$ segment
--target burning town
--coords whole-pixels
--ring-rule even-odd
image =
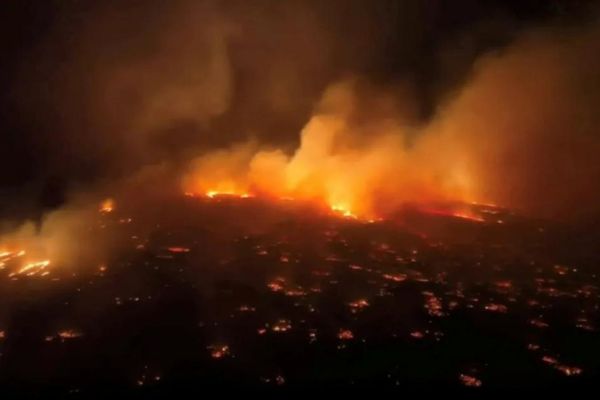
[[[7,398],[29,396],[89,397],[110,394],[159,397],[240,389],[284,393],[302,390],[437,391],[484,394],[514,391],[585,393],[600,379],[600,86],[600,5],[593,1],[349,0],[211,0],[141,1],[9,0],[3,4],[0,106],[0,390]]]

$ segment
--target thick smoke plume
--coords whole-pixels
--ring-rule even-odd
[[[587,28],[554,29],[548,28],[528,32],[507,48],[484,56],[475,63],[472,79],[441,110],[435,121],[427,128],[425,136],[434,137],[439,136],[448,152],[456,156],[455,162],[462,164],[478,197],[522,210],[531,215],[565,218],[597,216],[600,209],[600,161],[597,156],[600,150],[600,117],[597,110],[600,100],[600,28],[597,23]]]
[[[408,103],[400,104],[394,97],[378,91],[364,90],[366,97],[362,99],[356,82],[349,81],[334,85],[327,89],[315,113],[301,131],[300,147],[290,156],[278,149],[256,150],[254,144],[240,145],[229,150],[210,153],[195,160],[192,164],[192,171],[184,180],[185,190],[189,192],[261,193],[281,197],[316,200],[338,210],[358,215],[373,217],[392,211],[405,203],[467,199],[469,187],[460,170],[451,170],[444,161],[432,156],[432,151],[440,155],[440,149],[423,147],[420,137],[408,143],[415,129]]]
[[[600,94],[600,59],[596,56],[600,41],[600,29],[595,25],[585,28],[544,28],[526,32],[507,48],[484,55],[474,63],[472,75],[460,89],[443,103],[432,120],[416,127],[409,93],[393,90],[360,90],[356,82],[346,81],[328,88],[315,112],[302,130],[299,149],[289,155],[279,150],[252,151],[256,145],[250,144],[204,156],[192,162],[192,173],[183,181],[187,191],[264,192],[282,196],[320,199],[330,206],[365,215],[376,215],[393,209],[406,202],[470,201],[495,203],[535,216],[554,218],[576,218],[598,214],[600,195],[600,162],[596,157],[600,148],[597,107]]]

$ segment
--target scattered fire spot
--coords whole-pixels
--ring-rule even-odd
[[[416,339],[421,339],[425,336],[424,335],[421,331],[414,331],[410,333],[410,336]]]
[[[563,365],[557,365],[556,368],[558,370],[567,376],[572,376],[579,375],[582,373],[582,369],[578,367],[569,366]]]
[[[285,279],[280,277],[275,279],[267,284],[267,286],[271,291],[276,292],[280,292],[284,290]]]
[[[337,335],[338,339],[343,340],[350,340],[354,339],[354,335],[352,331],[347,329],[340,329]]]
[[[172,253],[186,253],[190,252],[190,249],[186,247],[168,247],[168,251]]]
[[[478,387],[482,386],[482,381],[473,376],[465,374],[460,374],[459,377],[460,382],[465,386],[470,387]]]
[[[507,313],[508,311],[508,307],[502,304],[492,303],[485,305],[485,307],[484,307],[486,311],[501,313]]]
[[[215,359],[220,359],[231,355],[230,349],[228,345],[219,344],[217,345],[211,345],[206,348],[210,351],[210,353],[211,357]]]
[[[110,213],[114,211],[115,207],[115,203],[113,199],[109,198],[108,198],[101,202],[100,206],[99,211],[103,213]]]
[[[272,329],[275,333],[276,332],[282,333],[291,330],[292,326],[290,321],[285,319],[280,319],[274,324],[273,324]]]
[[[542,359],[542,361],[548,364],[554,365],[558,363],[558,361],[556,358],[549,356],[543,356]]]
[[[532,319],[531,321],[530,319],[530,324],[535,327],[544,329],[549,327],[549,324],[539,319]]]
[[[360,299],[349,303],[349,307],[351,308],[352,312],[356,312],[369,306],[370,305],[368,301],[365,299]]]
[[[399,273],[395,273],[397,274],[383,274],[383,278],[396,282],[402,282],[407,279],[407,275]]]

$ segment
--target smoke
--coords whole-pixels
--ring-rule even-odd
[[[483,55],[474,63],[471,78],[441,105],[433,118],[425,124],[419,124],[409,85],[391,90],[364,86],[352,78],[330,86],[301,132],[299,148],[289,154],[280,149],[256,150],[257,144],[242,145],[203,156],[195,160],[184,182],[186,191],[260,192],[280,196],[319,200],[333,208],[366,216],[383,215],[406,203],[457,202],[492,202],[537,217],[576,219],[598,215],[600,201],[600,168],[597,106],[600,94],[597,51],[600,44],[600,27],[595,24],[584,28],[542,28],[524,32],[509,47]]]
[[[17,253],[22,251],[24,263],[48,260],[54,267],[54,263],[63,267],[75,268],[84,265],[97,265],[105,260],[113,247],[109,236],[102,231],[102,218],[95,203],[88,198],[86,201],[75,201],[67,206],[45,214],[40,224],[29,220],[8,233],[0,235],[0,251],[5,252]]]
[[[456,96],[442,106],[436,119],[427,129],[425,135],[439,137],[447,151],[455,155],[454,163],[461,163],[468,172],[474,190],[478,197],[521,210],[530,215],[554,218],[580,218],[598,215],[600,195],[600,162],[597,157],[600,146],[598,106],[600,98],[600,59],[597,55],[600,44],[600,26],[595,23],[585,28],[546,28],[527,32],[513,44],[505,49],[491,53],[479,59],[474,66],[472,77]]]

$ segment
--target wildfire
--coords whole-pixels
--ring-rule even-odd
[[[444,139],[424,133],[418,141],[409,146],[404,121],[392,118],[368,120],[363,124],[355,124],[354,113],[361,109],[361,102],[353,82],[342,82],[331,86],[326,90],[314,113],[301,130],[299,147],[290,152],[285,149],[262,148],[257,142],[237,143],[226,149],[221,149],[203,154],[191,161],[188,169],[182,179],[182,188],[187,195],[214,198],[221,196],[252,197],[254,193],[272,199],[306,201],[327,206],[327,211],[342,217],[374,222],[393,214],[407,204],[425,204],[462,203],[471,208],[489,207],[493,211],[493,205],[473,202],[479,198],[476,174],[464,165],[461,147],[448,146]],[[453,217],[478,222],[485,221],[480,215],[463,209],[443,212]]]

